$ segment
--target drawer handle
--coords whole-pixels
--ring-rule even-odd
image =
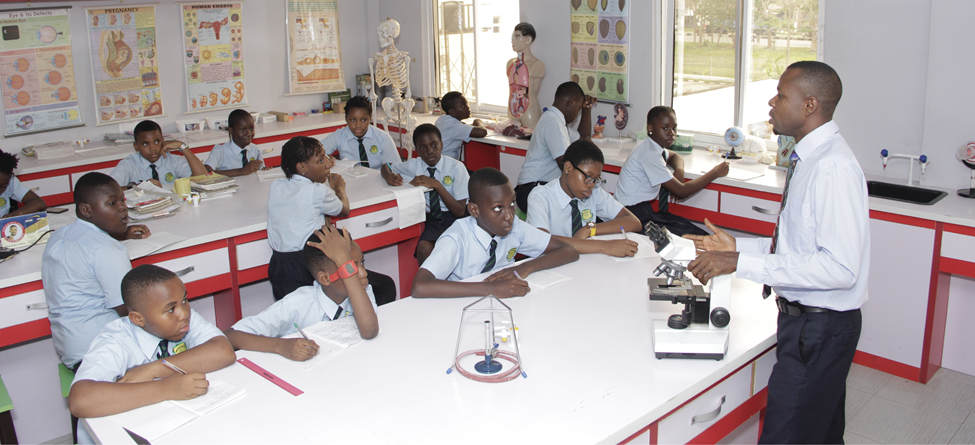
[[[767,209],[757,206],[752,206],[752,210],[766,215],[777,216],[779,212],[777,211]]]
[[[722,407],[726,400],[726,396],[722,396],[720,400],[719,406],[714,410],[710,412],[693,416],[691,419],[691,424],[693,425],[699,423],[707,422],[713,420],[719,416],[721,412]]]
[[[190,266],[186,268],[178,271],[173,272],[177,277],[181,277],[195,271],[195,266]]]
[[[27,304],[26,306],[26,310],[44,310],[48,309],[48,304],[46,303],[35,303],[31,304]]]
[[[369,228],[380,227],[384,226],[392,222],[393,221],[393,217],[391,216],[384,220],[375,222],[369,222],[365,224],[365,227]]]

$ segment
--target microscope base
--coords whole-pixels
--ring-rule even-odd
[[[694,359],[707,359],[722,360],[727,352],[729,340],[729,329],[715,328],[705,324],[692,323],[687,329],[677,330],[669,327],[666,320],[653,320],[653,346],[656,359],[671,358]]]

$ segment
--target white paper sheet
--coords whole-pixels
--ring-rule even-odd
[[[269,170],[258,170],[257,173],[260,182],[270,182],[280,178],[285,178],[286,176],[281,167],[275,167]]]
[[[143,239],[136,239],[121,241],[128,249],[130,260],[132,260],[143,257],[162,249],[168,246],[185,240],[187,238],[166,232],[153,232],[150,237]]]
[[[560,274],[550,270],[543,270],[541,271],[533,272],[526,278],[532,291],[545,289],[570,280],[570,277]]]
[[[196,419],[198,415],[169,401],[165,401],[110,416],[112,421],[132,431],[151,443],[168,433]]]
[[[363,341],[353,317],[346,317],[335,321],[324,321],[303,329],[306,335],[319,345],[319,352],[315,357],[303,362],[290,361],[295,365],[303,369],[310,369],[315,367],[344,351],[348,348]],[[286,338],[300,338],[300,333],[296,333]]]
[[[646,258],[650,258],[656,256],[655,247],[648,237],[644,235],[635,233],[627,233],[625,238],[638,243],[638,250],[634,257],[614,257],[614,260],[619,261],[625,261],[633,259]],[[618,240],[623,239],[623,233],[617,234],[605,234],[592,237],[595,240]]]
[[[729,172],[726,178],[736,180],[742,181],[746,181],[758,178],[763,176],[766,174],[763,172],[758,172],[730,167]],[[702,169],[701,173],[707,173],[708,171]]]
[[[409,186],[411,187],[393,191],[396,197],[397,205],[399,212],[399,228],[404,229],[411,226],[425,221],[426,217],[426,210],[425,212],[426,203],[423,188]]]
[[[216,379],[208,379],[209,383],[206,394],[187,400],[171,401],[175,404],[194,413],[200,417],[227,403],[241,396],[246,392],[245,388],[235,386],[224,381]]]

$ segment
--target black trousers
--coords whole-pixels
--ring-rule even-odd
[[[548,182],[539,181],[518,185],[515,188],[516,198],[516,202],[518,206],[522,211],[527,213],[528,209],[528,198],[531,192],[536,186],[544,185]]]
[[[861,331],[861,313],[858,309],[845,312],[802,313],[798,318],[782,313],[778,314],[777,338],[778,344],[776,352],[778,362],[774,365],[768,386],[768,400],[763,429],[759,443],[844,443],[846,382]]]
[[[709,235],[711,234],[695,225],[689,220],[683,217],[667,212],[658,212],[654,210],[651,205],[652,201],[648,201],[625,207],[639,219],[642,225],[646,225],[650,220],[659,226],[665,227],[672,233],[678,236],[682,236],[686,234],[699,235]]]
[[[273,251],[268,268],[268,275],[275,301],[280,300],[298,288],[314,284],[315,280],[306,267],[300,251],[294,252],[281,252]],[[367,270],[369,283],[373,289],[377,305],[382,305],[394,301],[396,297],[396,283],[390,276]]]

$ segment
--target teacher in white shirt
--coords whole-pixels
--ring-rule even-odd
[[[736,272],[738,277],[766,284],[763,294],[766,298],[774,288],[778,308],[777,359],[768,383],[768,404],[760,443],[844,443],[846,382],[861,330],[860,306],[865,302],[870,253],[869,214],[866,183],[859,163],[831,117],[842,93],[842,84],[836,72],[826,64],[814,61],[802,61],[790,65],[780,78],[776,95],[769,102],[774,134],[794,136],[797,145],[792,156],[775,233],[772,238],[737,239],[707,222],[714,236],[689,236],[703,252],[687,267],[703,284],[715,276]]]

